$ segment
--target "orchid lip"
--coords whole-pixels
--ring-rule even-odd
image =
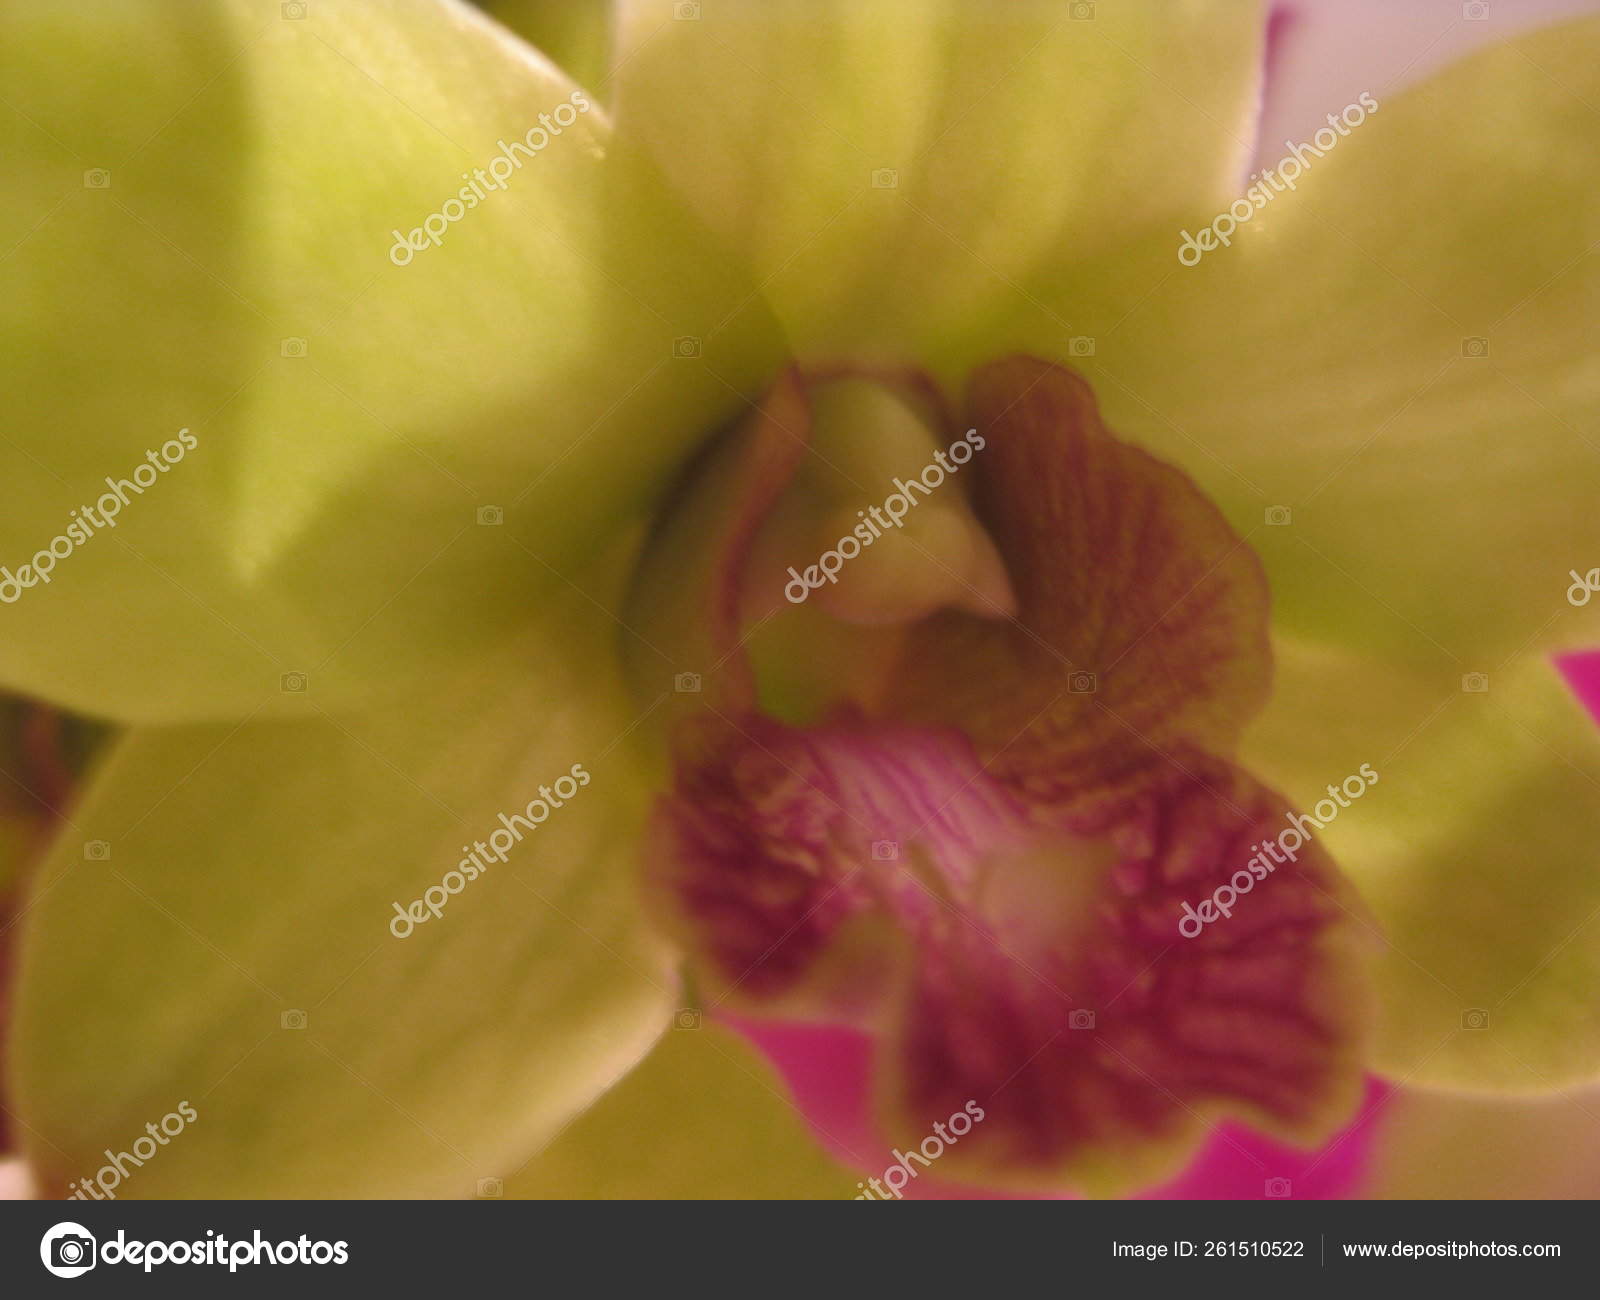
[[[1182,945],[1172,932],[1183,901],[1226,883],[1290,805],[1235,766],[1232,748],[1267,689],[1266,586],[1258,560],[1189,478],[1103,429],[1089,384],[1070,370],[1013,357],[976,371],[959,422],[913,383],[847,374],[817,384],[791,373],[701,472],[734,502],[698,571],[714,575],[711,652],[727,684],[704,709],[685,708],[674,731],[675,786],[657,807],[650,886],[709,989],[745,1016],[858,1025],[878,1043],[877,1106],[884,1120],[911,1129],[975,1096],[993,1117],[952,1159],[1002,1183],[1074,1176],[1088,1186],[1130,1185],[1166,1172],[1203,1134],[1203,1117],[1230,1113],[1291,1138],[1331,1132],[1358,1098],[1365,1009],[1362,948],[1347,933],[1355,909],[1321,846],[1277,875],[1252,909]],[[945,585],[958,545],[939,538],[934,567],[874,586],[872,558],[917,552],[900,528],[814,569],[792,562],[794,540],[832,532],[874,476],[902,495],[896,510],[943,527],[934,493],[950,493],[961,536],[981,538],[1003,583],[1003,612]],[[690,549],[669,530],[651,554],[681,572]],[[935,464],[923,499],[897,465]]]

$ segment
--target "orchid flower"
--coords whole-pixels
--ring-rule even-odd
[[[1252,186],[1267,14],[1253,2],[1070,5],[1061,0],[509,6],[528,39],[458,1],[156,4],[4,10],[9,386],[0,686],[115,725],[17,904],[3,1102],[42,1193],[62,1195],[183,1102],[199,1117],[125,1179],[127,1197],[713,1194],[759,1150],[758,1195],[849,1195],[887,1154],[941,1130],[939,1179],[1001,1193],[1145,1194],[1181,1180],[1210,1144],[1344,1142],[1388,1082],[1410,1097],[1560,1095],[1600,1081],[1598,741],[1551,658],[1600,643],[1600,607],[1563,594],[1595,564],[1597,219],[1592,80],[1600,23],[1582,20],[1494,46],[1383,102],[1194,266],[1178,250]],[[862,1136],[809,1131],[763,1058],[797,1032],[843,1036]],[[81,522],[109,487],[120,507],[103,526]]]

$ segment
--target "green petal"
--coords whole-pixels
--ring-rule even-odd
[[[1538,1093],[1600,1078],[1600,1023],[1594,1015],[1595,988],[1600,987],[1600,735],[1551,665],[1534,657],[1465,682],[1459,667],[1443,655],[1426,671],[1411,672],[1361,654],[1333,651],[1284,638],[1275,645],[1278,679],[1271,706],[1251,737],[1244,760],[1311,809],[1327,788],[1370,764],[1379,780],[1317,833],[1355,883],[1377,919],[1373,935],[1380,1008],[1375,1065],[1405,1085]]]
[[[769,1065],[737,1035],[714,1026],[670,1032],[640,1067],[574,1123],[555,1143],[506,1184],[506,1195],[531,1199],[850,1199],[856,1195],[858,1175],[826,1157],[786,1096],[783,1083]]]
[[[0,521],[0,563],[14,571],[66,530],[70,516],[186,427],[198,445],[60,563],[49,582],[0,607],[0,680],[18,689],[136,722],[236,717],[279,705],[282,673],[305,673],[324,704],[422,680],[446,656],[528,618],[560,565],[641,513],[687,448],[765,377],[778,346],[767,324],[737,315],[752,293],[645,168],[614,145],[599,107],[578,113],[572,82],[474,9],[442,0],[356,6],[311,5],[299,20],[276,0],[233,0],[201,8],[174,0],[154,7],[8,5],[0,12],[7,205],[0,227],[7,282],[0,318],[11,418],[0,451],[9,507]],[[399,267],[393,231],[420,227],[495,157],[564,103],[575,121],[454,224]],[[479,527],[481,508],[503,511],[501,527]]]
[[[609,0],[482,0],[481,7],[540,51],[576,81],[599,92],[604,92],[611,41],[611,11]],[[598,102],[605,102],[605,93],[599,94]]]
[[[720,235],[742,252],[803,353],[967,364],[984,354],[980,318],[1018,295],[1016,277],[1044,256],[1084,262],[1153,225],[1165,230],[1194,204],[1216,201],[1248,153],[1263,24],[1255,3],[1074,6],[1062,0],[931,0],[890,4],[840,0],[771,0],[749,5],[632,0],[622,6],[614,77],[620,128],[647,141],[662,167]],[[1062,318],[1060,339],[1081,332]]]
[[[1600,116],[1591,88],[1600,24],[1590,20],[1490,49],[1380,107],[1239,230],[1230,247],[1213,249],[1192,269],[1178,263],[1179,225],[1196,232],[1223,209],[1194,205],[1171,231],[1082,280],[1061,280],[1049,302],[1077,312],[1095,355],[1079,359],[1119,433],[1183,463],[1225,507],[1268,564],[1279,626],[1335,644],[1355,641],[1389,660],[1425,664],[1442,650],[1495,665],[1524,649],[1600,643],[1600,600],[1576,611],[1564,598],[1573,577],[1600,564],[1593,513],[1600,488],[1600,360],[1590,340],[1600,291],[1600,163],[1592,146]],[[1037,316],[1015,327],[1024,339],[1048,336],[1053,322]]]
[[[1600,113],[1586,97],[1600,26],[1588,21],[1495,48],[1380,106],[1235,237],[1191,268],[1178,264],[1179,233],[1130,251],[1071,288],[1095,351],[1080,360],[1118,433],[1186,464],[1261,554],[1272,584],[1280,681],[1245,761],[1302,803],[1371,762],[1384,783],[1327,829],[1327,845],[1368,898],[1382,926],[1380,1064],[1397,1079],[1465,1088],[1543,1090],[1600,1075],[1600,1031],[1591,1015],[1600,944],[1588,921],[1600,902],[1594,867],[1600,749],[1593,727],[1537,650],[1600,642],[1600,602],[1569,606],[1570,571],[1593,568],[1600,443],[1588,430],[1600,400],[1600,366],[1586,340],[1600,283],[1592,142]],[[1048,318],[1015,322],[1023,340],[1048,332]],[[1488,693],[1462,690],[1473,673],[1488,674]],[[1196,230],[1221,209],[1196,210],[1184,224]],[[1470,1013],[1485,1011],[1490,1030],[1463,1029]]]
[[[1382,1135],[1360,1193],[1366,1199],[1591,1200],[1600,1198],[1600,1092],[1594,1090],[1537,1100],[1451,1096],[1410,1090],[1399,1093],[1384,1107]]]
[[[606,637],[573,610],[558,610],[566,636],[560,657],[526,643],[477,660],[392,713],[342,721],[313,710],[304,721],[135,731],[115,752],[38,883],[27,922],[9,1081],[37,1170],[52,1189],[85,1177],[186,1101],[199,1117],[117,1191],[134,1197],[471,1196],[482,1178],[502,1178],[648,1051],[679,999],[668,957],[648,935],[636,905],[634,863],[646,778],[627,741],[638,720],[604,667],[614,660]],[[435,900],[443,906],[403,937],[397,913],[459,868],[467,844],[490,837],[576,764],[592,779],[485,871]]]

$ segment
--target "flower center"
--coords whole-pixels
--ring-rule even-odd
[[[1015,597],[995,545],[971,510],[960,474],[986,444],[978,431],[950,431],[933,394],[871,378],[852,376],[815,382],[808,387],[812,416],[811,450],[762,531],[747,577],[747,599],[773,608],[779,591],[794,606],[811,600],[834,617],[863,626],[893,626],[917,621],[942,608],[957,608],[985,617],[1006,617],[1015,612]]]
[[[811,431],[808,452],[756,536],[740,583],[743,617],[754,628],[748,643],[765,704],[774,714],[794,720],[815,717],[846,700],[871,710],[882,694],[885,676],[908,629],[942,610],[955,610],[984,619],[1009,619],[1016,611],[1016,594],[994,540],[973,512],[967,481],[986,444],[980,432],[955,425],[932,383],[917,375],[862,374],[852,371],[807,382]]]

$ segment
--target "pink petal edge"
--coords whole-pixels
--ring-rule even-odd
[[[1300,1150],[1268,1139],[1237,1125],[1222,1125],[1188,1168],[1174,1180],[1141,1193],[1140,1199],[1341,1199],[1357,1196],[1392,1088],[1372,1078],[1356,1119],[1336,1137],[1317,1151]],[[721,1017],[764,1053],[783,1077],[796,1104],[824,1146],[840,1161],[873,1176],[894,1162],[890,1152],[895,1144],[874,1133],[868,1109],[872,1040],[864,1033],[843,1027],[759,1022],[743,1018]],[[1019,1199],[1013,1195],[959,1185],[926,1176],[906,1188],[907,1199]],[[1061,1191],[1055,1199],[1075,1199],[1073,1192]]]
[[[1556,666],[1579,701],[1596,721],[1600,723],[1600,650],[1588,650],[1560,654],[1553,657]]]

